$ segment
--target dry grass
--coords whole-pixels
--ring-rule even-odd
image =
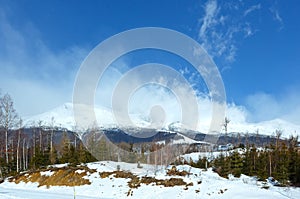
[[[84,177],[97,171],[95,169],[91,169],[85,166],[81,166],[73,167],[67,166],[69,167],[55,168],[51,168],[25,172],[13,177],[9,178],[9,182],[14,182],[17,184],[21,182],[25,182],[26,183],[30,182],[39,184],[38,187],[42,186],[46,186],[48,188],[51,186],[75,186],[88,185],[92,183],[89,180],[84,178]],[[193,183],[187,183],[181,178],[159,179],[152,177],[145,177],[147,176],[140,177],[128,171],[114,171],[110,172],[100,172],[99,174],[101,178],[118,178],[131,179],[128,181],[128,185],[131,190],[130,194],[132,194],[132,188],[137,188],[144,184],[148,185],[150,184],[158,186],[170,187],[177,186],[187,186],[193,186]],[[182,176],[186,175],[184,171],[180,172],[174,169],[169,171],[168,170],[168,175],[174,175],[176,174]],[[46,172],[46,171],[50,172],[51,170],[51,175],[42,175],[41,172]],[[77,171],[80,170],[80,172]]]
[[[114,177],[117,178],[125,178],[125,179],[129,178],[132,180],[128,181],[128,186],[131,188],[137,188],[141,186],[141,184],[145,184],[148,185],[152,183],[156,185],[157,186],[171,187],[176,186],[193,186],[193,183],[191,183],[187,184],[182,178],[173,178],[167,179],[161,180],[163,179],[157,179],[153,177],[147,177],[145,176],[141,178],[135,175],[130,172],[122,171],[114,171],[110,172],[101,172],[100,174],[101,178],[104,178],[109,177],[109,176],[114,174]]]
[[[177,166],[172,166],[172,168],[171,169],[167,171],[167,175],[172,176],[177,176],[175,175],[180,176],[185,176],[191,174],[186,171],[178,171],[176,167]]]
[[[102,178],[106,178],[114,174],[114,177],[117,178],[122,178],[129,179],[127,178],[132,179],[128,182],[128,186],[131,188],[136,188],[140,186],[140,181],[139,177],[135,175],[130,172],[122,171],[114,171],[110,172],[100,172],[100,177]]]
[[[82,185],[91,184],[89,180],[84,178],[82,178],[88,174],[89,173],[91,174],[97,171],[95,170],[89,169],[88,167],[84,166],[80,166],[78,167],[72,167],[52,168],[39,170],[35,171],[31,171],[20,174],[14,177],[9,178],[10,183],[11,182],[15,182],[17,184],[21,182],[25,182],[26,183],[31,182],[35,183],[36,182],[39,184],[38,187],[42,186],[46,186],[48,188],[51,186],[78,186]],[[41,172],[45,172],[46,171],[51,171],[53,175],[47,176],[45,175],[41,175]],[[76,172],[78,170],[84,170],[80,173]]]

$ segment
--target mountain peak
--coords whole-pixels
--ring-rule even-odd
[[[228,132],[243,133],[256,133],[257,131],[261,134],[270,135],[275,135],[276,130],[282,130],[282,137],[288,138],[291,135],[299,135],[300,131],[300,126],[279,118],[277,118],[272,120],[255,123],[242,122],[236,121],[231,121],[228,125]],[[51,110],[44,113],[29,117],[25,119],[25,126],[32,126],[37,125],[39,121],[42,121],[44,126],[48,126],[52,125],[69,129],[69,130],[73,130],[76,125],[74,117],[73,103],[68,102]],[[119,127],[115,121],[113,113],[110,109],[103,107],[99,106],[94,106],[94,111],[97,119],[98,127],[106,128]],[[142,116],[137,114],[130,115],[130,117],[134,125],[143,128],[148,127],[151,123],[146,116]],[[180,131],[182,126],[179,121],[174,121],[166,125],[165,129],[169,129],[177,131]],[[209,125],[203,125],[197,130],[203,133],[207,133],[205,129],[209,129]]]

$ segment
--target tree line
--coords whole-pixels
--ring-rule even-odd
[[[202,168],[211,167],[221,176],[227,178],[229,174],[231,174],[236,177],[240,177],[241,173],[250,176],[255,176],[259,179],[263,180],[272,177],[277,180],[283,185],[300,186],[300,151],[298,145],[298,137],[291,137],[286,141],[277,139],[276,144],[272,143],[262,148],[258,148],[254,145],[246,145],[246,147],[237,149],[232,151],[222,152],[214,160],[210,161],[205,157],[199,159],[196,163],[190,160],[189,164],[194,167]]]
[[[53,117],[50,126],[44,126],[41,120],[29,128],[24,127],[21,117],[19,117],[14,107],[13,100],[9,94],[5,94],[4,96],[0,95],[0,180],[10,175],[13,175],[26,170],[35,169],[53,164],[62,163],[84,163],[94,161],[96,160],[86,149],[82,142],[72,133],[72,140],[66,131],[60,130],[54,126],[54,119]],[[54,141],[55,137],[60,137],[59,141]],[[26,131],[30,131],[30,133],[26,133]]]

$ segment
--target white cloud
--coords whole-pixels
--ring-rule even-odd
[[[246,22],[248,23],[245,23],[244,30],[243,29],[244,33],[244,37],[246,38],[254,35],[257,30],[255,30],[251,27],[250,23]]]
[[[283,19],[282,18],[279,13],[279,11],[275,6],[274,4],[270,9],[270,11],[272,15],[274,20],[279,23],[279,31],[283,29],[284,25]]]
[[[41,38],[38,30],[29,22],[23,26],[16,27],[11,23],[4,10],[0,9],[0,41],[1,45],[0,52],[0,86],[3,93],[10,93],[15,103],[15,107],[21,116],[36,114],[46,111],[63,103],[72,100],[73,83],[76,75],[76,70],[79,66],[81,62],[88,52],[86,49],[75,46],[56,52],[47,47]]]
[[[215,0],[210,0],[212,1],[208,1],[205,7],[205,16],[203,18],[202,26],[201,26],[199,34],[200,37],[206,37],[207,31],[207,30],[213,26],[218,23],[216,17],[218,13],[217,6],[217,1]]]
[[[268,93],[260,92],[250,95],[246,99],[246,105],[248,109],[249,114],[247,119],[254,122],[261,121],[270,120],[280,118],[294,123],[300,125],[300,117],[299,119],[300,111],[300,101],[299,103],[300,95],[299,90],[295,89],[290,89],[289,91],[283,92],[281,96],[274,96]]]
[[[252,12],[256,10],[262,9],[261,8],[261,4],[256,4],[258,5],[254,5],[249,8],[248,9],[244,11],[244,16],[246,16],[250,14]]]
[[[202,45],[208,52],[212,57],[220,57],[224,59],[226,63],[231,63],[235,61],[236,54],[238,49],[238,43],[239,39],[244,39],[251,36],[255,34],[256,30],[253,30],[252,23],[248,22],[246,17],[251,13],[262,8],[260,4],[254,5],[246,9],[242,8],[242,3],[237,1],[232,3],[226,2],[220,2],[220,4],[215,0],[208,0],[204,7],[204,14],[200,21],[200,26],[198,36],[198,38]]]
[[[256,93],[247,97],[246,102],[249,108],[250,113],[249,117],[250,121],[256,121],[254,122],[260,121],[274,119],[279,115],[280,111],[280,106],[276,99],[272,96],[272,95],[261,92],[260,93]]]
[[[219,57],[224,56],[226,60],[230,62],[234,60],[236,49],[232,41],[233,34],[238,30],[232,26],[230,27],[226,27],[228,23],[228,17],[220,14],[221,7],[218,5],[216,0],[209,0],[206,4],[204,10],[205,14],[200,20],[201,27],[200,27],[198,36],[202,46],[206,49],[211,56],[215,57]]]
[[[134,76],[127,74],[130,78],[124,82],[121,83],[122,87],[121,92],[117,92],[117,97],[113,95],[115,91],[115,87],[120,83],[120,79],[126,75],[126,73],[122,73],[110,66],[107,71],[103,75],[96,93],[96,105],[105,106],[112,109],[111,101],[114,96],[118,106],[112,108],[116,111],[118,115],[119,104],[127,106],[126,108],[122,107],[122,114],[126,113],[130,118],[138,115],[147,120],[150,121],[152,111],[154,107],[159,107],[164,111],[163,119],[165,119],[164,124],[167,124],[178,121],[182,122],[184,120],[192,122],[198,118],[198,130],[208,133],[210,124],[212,120],[212,110],[214,104],[208,96],[202,93],[196,93],[196,105],[190,96],[191,92],[189,88],[184,86],[180,80],[172,78],[172,76],[166,76],[163,72],[161,77],[156,76],[151,82],[155,82],[158,84],[144,84],[144,80],[149,78],[145,78],[146,73]],[[236,106],[235,104],[230,104],[228,107],[227,114],[231,119],[237,122],[245,122],[246,112],[243,107]],[[185,69],[182,71],[178,71],[178,75],[182,75],[189,71]],[[131,90],[132,94],[129,96],[126,95],[126,90]],[[136,84],[141,86],[137,89],[131,86]],[[194,110],[198,110],[198,115],[193,114]],[[189,113],[188,115],[183,115],[183,110]],[[162,116],[161,111],[158,120]],[[169,85],[166,87],[162,85]],[[133,119],[132,119],[132,121],[138,121]],[[181,98],[183,102],[179,100]]]

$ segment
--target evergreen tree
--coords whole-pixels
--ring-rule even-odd
[[[65,132],[62,137],[61,146],[63,146],[62,151],[61,149],[61,154],[60,163],[69,163],[70,159],[72,155],[70,149],[70,141],[67,136]]]
[[[243,161],[242,173],[246,175],[250,175],[249,176],[253,175],[253,171],[251,157],[250,152],[250,148],[247,144],[246,149],[244,156]]]
[[[243,161],[243,160],[240,154],[236,151],[235,151],[231,154],[230,159],[231,163],[230,166],[232,174],[236,177],[240,177],[241,173],[242,173]]]
[[[249,153],[250,159],[249,171],[249,175],[252,176],[252,175],[254,176],[258,175],[257,163],[258,161],[258,153],[256,148],[255,145],[252,145],[252,146]]]
[[[297,137],[291,137],[289,140],[288,157],[288,162],[289,180],[290,180],[292,184],[296,184],[300,182],[300,178],[299,177],[297,181],[297,170],[299,173],[300,168],[299,161],[299,155],[297,151],[297,147],[298,139]]]
[[[49,154],[51,164],[58,164],[59,163],[58,152],[56,149],[56,147],[53,147],[53,151],[51,152],[50,148],[48,146],[48,150],[50,154],[50,156]]]
[[[39,168],[44,167],[51,164],[49,156],[49,150],[48,150],[43,153],[40,150],[38,146],[36,146],[35,150],[35,154],[33,158],[31,160],[30,165],[35,169]]]
[[[70,163],[74,165],[76,165],[78,162],[78,155],[76,151],[75,150],[75,146],[71,144],[70,147],[69,154],[70,152],[69,163]]]
[[[86,163],[88,161],[87,158],[88,160],[87,156],[86,151],[82,143],[80,143],[78,149],[77,154],[78,152],[78,162],[81,163]]]
[[[269,163],[268,164],[269,156],[269,152],[259,152],[259,156],[258,154],[256,161],[256,165],[255,170],[256,176],[262,179],[266,179],[269,175],[268,173],[269,173],[268,167]]]
[[[284,184],[286,184],[288,179],[289,174],[288,171],[288,166],[289,164],[288,159],[287,148],[284,142],[283,142],[281,147],[278,149],[274,151],[277,153],[273,153],[273,156],[276,157],[276,167],[274,167],[273,176],[275,179]]]
[[[230,170],[230,163],[229,158],[225,157],[223,153],[221,153],[219,157],[214,160],[214,165],[217,172],[220,176],[227,178]]]
[[[198,168],[200,168],[205,169],[207,165],[208,168],[210,166],[208,161],[206,157],[201,158],[200,156],[197,162],[193,162],[191,158],[190,161],[191,166]]]

